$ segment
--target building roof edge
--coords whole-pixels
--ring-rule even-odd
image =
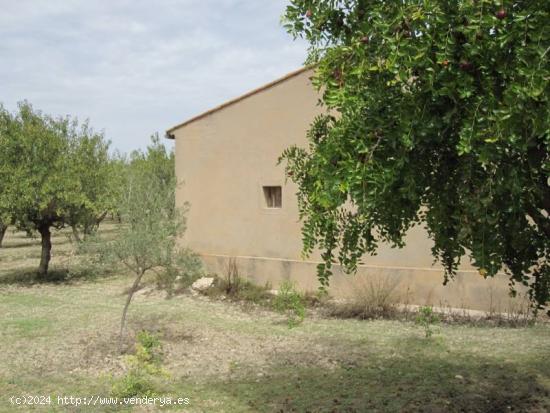
[[[304,67],[289,73],[284,76],[262,86],[254,89],[244,94],[223,103],[172,127],[166,131],[166,138],[173,139],[175,138],[173,133],[178,129],[223,109],[258,93],[273,87],[285,81],[311,69],[311,66],[304,66]]]

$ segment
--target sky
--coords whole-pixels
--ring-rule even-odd
[[[292,39],[280,24],[280,18],[289,0],[0,0],[0,102],[10,111],[16,110],[18,101],[28,100],[35,108],[52,115],[71,115],[83,120],[88,119],[95,130],[102,130],[112,143],[112,148],[125,152],[146,147],[152,133],[158,132],[163,136],[167,129],[189,118],[301,67],[306,57],[307,46],[304,41]]]

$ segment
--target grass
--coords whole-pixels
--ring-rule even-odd
[[[138,331],[149,330],[161,339],[168,378],[161,379],[166,393],[174,397],[189,397],[188,412],[354,412],[375,411],[384,412],[501,411],[542,412],[550,410],[550,329],[546,324],[517,328],[441,324],[432,338],[425,338],[423,329],[412,322],[383,320],[329,319],[313,314],[297,328],[289,329],[281,316],[261,307],[245,312],[239,305],[202,296],[178,296],[168,299],[160,294],[138,294],[130,308],[127,344],[130,353]],[[11,395],[109,396],[112,378],[124,374],[124,357],[118,353],[117,330],[129,278],[122,273],[111,277],[42,284],[11,282],[17,274],[31,271],[37,263],[36,259],[10,256],[24,248],[31,252],[39,246],[0,249],[0,322],[0,412],[25,411],[63,412],[158,411],[141,407],[112,408],[93,406],[79,409],[54,405],[34,408],[11,406],[8,400]],[[70,255],[71,243],[55,244],[55,240],[67,239],[58,233],[54,240],[54,257],[57,270],[63,271],[64,257],[55,253],[58,248]],[[21,234],[9,233],[7,244],[15,234],[17,243],[26,245]],[[181,408],[164,408],[168,411],[181,411]]]

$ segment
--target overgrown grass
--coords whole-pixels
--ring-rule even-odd
[[[326,306],[327,314],[334,317],[341,318],[375,319],[378,318],[392,318],[398,315],[400,311],[398,306],[400,299],[396,292],[398,281],[391,278],[372,276],[357,283],[352,295],[349,299],[345,300],[328,302]]]
[[[170,377],[160,382],[156,392],[175,397],[188,397],[191,403],[183,410],[189,412],[363,412],[368,411],[391,412],[471,412],[504,411],[542,412],[550,410],[550,330],[548,325],[521,326],[515,329],[442,323],[438,326],[438,333],[426,339],[424,329],[407,320],[306,318],[298,328],[289,329],[276,314],[260,305],[256,311],[246,312],[233,303],[185,295],[166,300],[163,294],[137,295],[129,311],[127,347],[132,349],[140,331],[146,330],[158,338],[163,350],[162,365]],[[117,330],[128,280],[123,273],[109,278],[81,279],[71,282],[24,285],[0,284],[0,412],[25,411],[61,412],[158,411],[154,408],[120,407],[116,409],[94,406],[79,409],[54,405],[34,408],[11,406],[8,400],[11,395],[110,396],[113,377],[123,377],[127,367],[125,356],[118,353]],[[1,270],[1,277],[8,276],[17,266],[15,260]],[[182,411],[181,407],[165,410]]]
[[[228,263],[223,276],[213,275],[214,279],[213,285],[209,288],[204,290],[202,293],[210,298],[228,300],[245,304],[253,304],[265,306],[269,306],[273,297],[270,292],[271,288],[271,284],[261,286],[249,281],[241,276],[236,260],[230,259]]]

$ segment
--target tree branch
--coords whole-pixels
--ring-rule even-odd
[[[530,205],[527,208],[528,215],[530,216],[537,226],[546,236],[550,238],[550,218],[546,217],[536,208]]]

